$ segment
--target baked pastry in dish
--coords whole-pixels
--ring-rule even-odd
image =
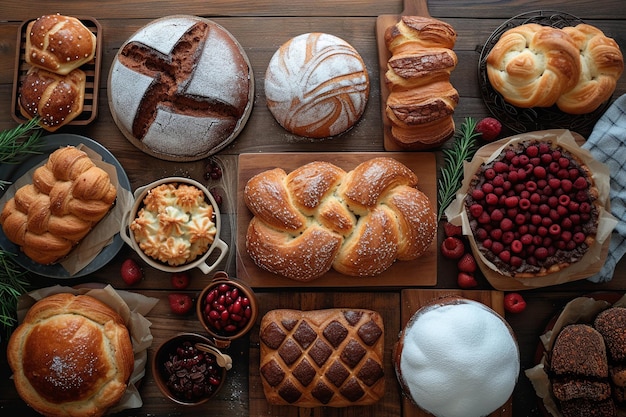
[[[180,183],[164,183],[149,190],[143,200],[143,205],[130,225],[132,234],[140,249],[148,256],[157,261],[173,266],[183,265],[192,261],[206,253],[213,242],[217,231],[215,223],[215,216],[213,207],[206,199],[203,191],[192,185]]]
[[[108,409],[118,403],[125,392],[134,367],[134,357],[132,344],[127,327],[119,314],[102,302],[90,296],[62,293],[43,298],[32,306],[22,322],[11,335],[7,348],[7,358],[12,371],[16,388],[21,398],[36,411],[46,416],[98,417],[105,414]]]
[[[597,232],[600,209],[597,190],[591,173],[586,165],[570,151],[549,141],[526,140],[509,144],[491,161],[482,165],[471,180],[464,202],[473,237],[481,254],[496,267],[499,273],[518,278],[531,278],[557,272],[576,262],[580,261],[593,243]]]

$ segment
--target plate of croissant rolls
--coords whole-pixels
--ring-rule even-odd
[[[515,16],[498,27],[487,40],[480,55],[478,70],[479,83],[483,99],[490,112],[512,130],[519,133],[556,128],[565,128],[587,136],[600,116],[604,113],[609,104],[624,67],[623,56],[618,44],[599,28],[584,22],[575,16],[558,11],[534,11]]]
[[[0,196],[0,248],[7,252],[16,254],[15,261],[26,270],[44,276],[54,278],[75,278],[87,275],[99,269],[111,260],[124,245],[119,233],[111,232],[111,222],[116,222],[120,210],[124,210],[126,197],[131,189],[129,179],[117,159],[99,143],[89,138],[72,134],[54,134],[44,138],[41,153],[31,155],[18,165],[3,164],[0,168],[0,178],[11,184]]]

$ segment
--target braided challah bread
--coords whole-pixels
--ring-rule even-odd
[[[35,170],[33,174],[32,183],[19,188],[11,199],[7,201],[0,215],[0,223],[7,238],[20,247],[29,258],[38,263],[51,264],[62,258],[108,213],[116,199],[117,191],[106,172],[95,165],[86,153],[72,146],[67,146],[59,149],[52,153],[46,163]]]
[[[362,309],[331,309],[306,311],[283,309],[269,311],[262,319],[259,334],[261,354],[260,371],[265,396],[269,404],[292,405],[302,407],[317,407],[321,406],[338,407],[373,404],[381,398],[385,391],[384,364],[384,324],[381,316],[374,311]]]
[[[489,81],[493,88],[500,93],[507,102],[522,108],[558,106],[560,110],[572,114],[589,113],[610,97],[623,70],[623,58],[618,45],[611,39],[606,37],[600,30],[585,24],[561,29],[530,23],[510,29],[503,34],[488,55],[486,68]]]
[[[254,216],[249,224],[246,237],[247,252],[259,268],[299,281],[310,281],[323,275],[332,268],[343,274],[353,276],[374,276],[383,272],[397,260],[414,260],[422,255],[434,239],[436,228],[436,215],[428,197],[417,188],[418,178],[410,169],[393,158],[379,157],[364,162],[348,172],[328,162],[315,161],[300,167],[288,174],[281,167],[261,172],[248,181],[244,190],[244,201]]]
[[[459,94],[450,82],[450,75],[457,65],[457,56],[452,50],[456,40],[456,33],[450,24],[434,19],[416,16],[404,16],[398,23],[388,28],[385,34],[385,43],[391,54],[385,75],[385,81],[389,91],[386,103],[385,113],[391,126],[391,139],[402,148],[413,149],[426,149],[438,146],[454,134],[455,126],[452,116],[459,100]]]

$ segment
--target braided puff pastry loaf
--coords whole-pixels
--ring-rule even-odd
[[[449,24],[435,19],[417,16],[405,16],[396,24],[388,28],[385,34],[385,44],[392,55],[388,61],[385,79],[389,92],[386,102],[385,113],[391,125],[391,140],[402,148],[418,150],[436,147],[454,135],[455,125],[452,117],[459,100],[458,92],[450,82],[450,75],[457,65],[457,56],[452,50],[456,40],[456,32]]]
[[[319,277],[332,268],[341,273],[352,276],[374,276],[383,272],[397,260],[413,260],[422,255],[431,244],[436,231],[436,215],[428,197],[417,189],[418,178],[409,168],[392,158],[380,157],[363,162],[349,173],[331,163],[317,161],[305,165],[288,174],[279,168],[262,172],[250,179],[244,188],[244,201],[254,216],[247,229],[246,242],[247,253],[261,269],[299,281],[309,281]]]
[[[129,332],[121,316],[106,304],[90,296],[61,293],[43,298],[30,308],[22,323],[12,334],[7,347],[7,359],[12,370],[16,388],[21,398],[38,412],[46,416],[99,417],[119,401],[125,392],[134,367],[134,353]]]
[[[117,191],[106,172],[95,165],[86,153],[72,146],[67,146],[53,152],[46,163],[34,171],[32,183],[19,188],[0,213],[0,223],[7,238],[20,247],[29,258],[38,263],[51,264],[64,257],[110,210],[117,196]]]
[[[324,406],[339,407],[374,404],[384,395],[384,324],[381,316],[374,311],[362,309],[330,309],[306,311],[283,309],[269,311],[263,318],[260,327],[260,371],[265,396],[269,404],[292,405],[302,407],[313,407]]]

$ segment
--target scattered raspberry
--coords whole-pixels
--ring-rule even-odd
[[[462,272],[473,274],[477,269],[477,265],[476,261],[474,257],[471,253],[465,253],[459,260],[457,264],[458,270]]]
[[[441,252],[444,257],[451,259],[459,259],[464,255],[465,251],[465,247],[463,241],[457,237],[447,237],[442,243],[441,248]]]
[[[174,294],[169,294],[168,298],[170,306],[172,312],[178,315],[187,315],[192,309],[194,304],[193,300],[190,295],[186,294],[178,293],[172,293]]]
[[[476,280],[473,274],[465,272],[459,272],[458,276],[457,277],[457,284],[458,284],[460,288],[467,289],[473,288],[477,286],[478,285]]]
[[[492,117],[486,117],[477,123],[474,131],[481,133],[483,140],[489,142],[493,141],[500,135],[502,127],[501,123],[496,119]]]
[[[184,272],[180,272],[176,273],[173,273],[171,277],[171,283],[173,288],[180,290],[182,290],[188,287],[190,282],[190,278],[188,273]]]
[[[139,265],[132,259],[129,258],[124,261],[121,266],[120,273],[122,278],[127,285],[133,285],[139,282],[143,277],[143,272]]]
[[[526,303],[524,299],[521,294],[513,292],[505,295],[504,300],[504,307],[507,312],[514,313],[519,313],[523,311],[526,307]]]
[[[462,228],[461,226],[457,226],[449,222],[445,222],[444,225],[444,232],[446,237],[448,237],[457,236],[457,237],[462,235]]]

